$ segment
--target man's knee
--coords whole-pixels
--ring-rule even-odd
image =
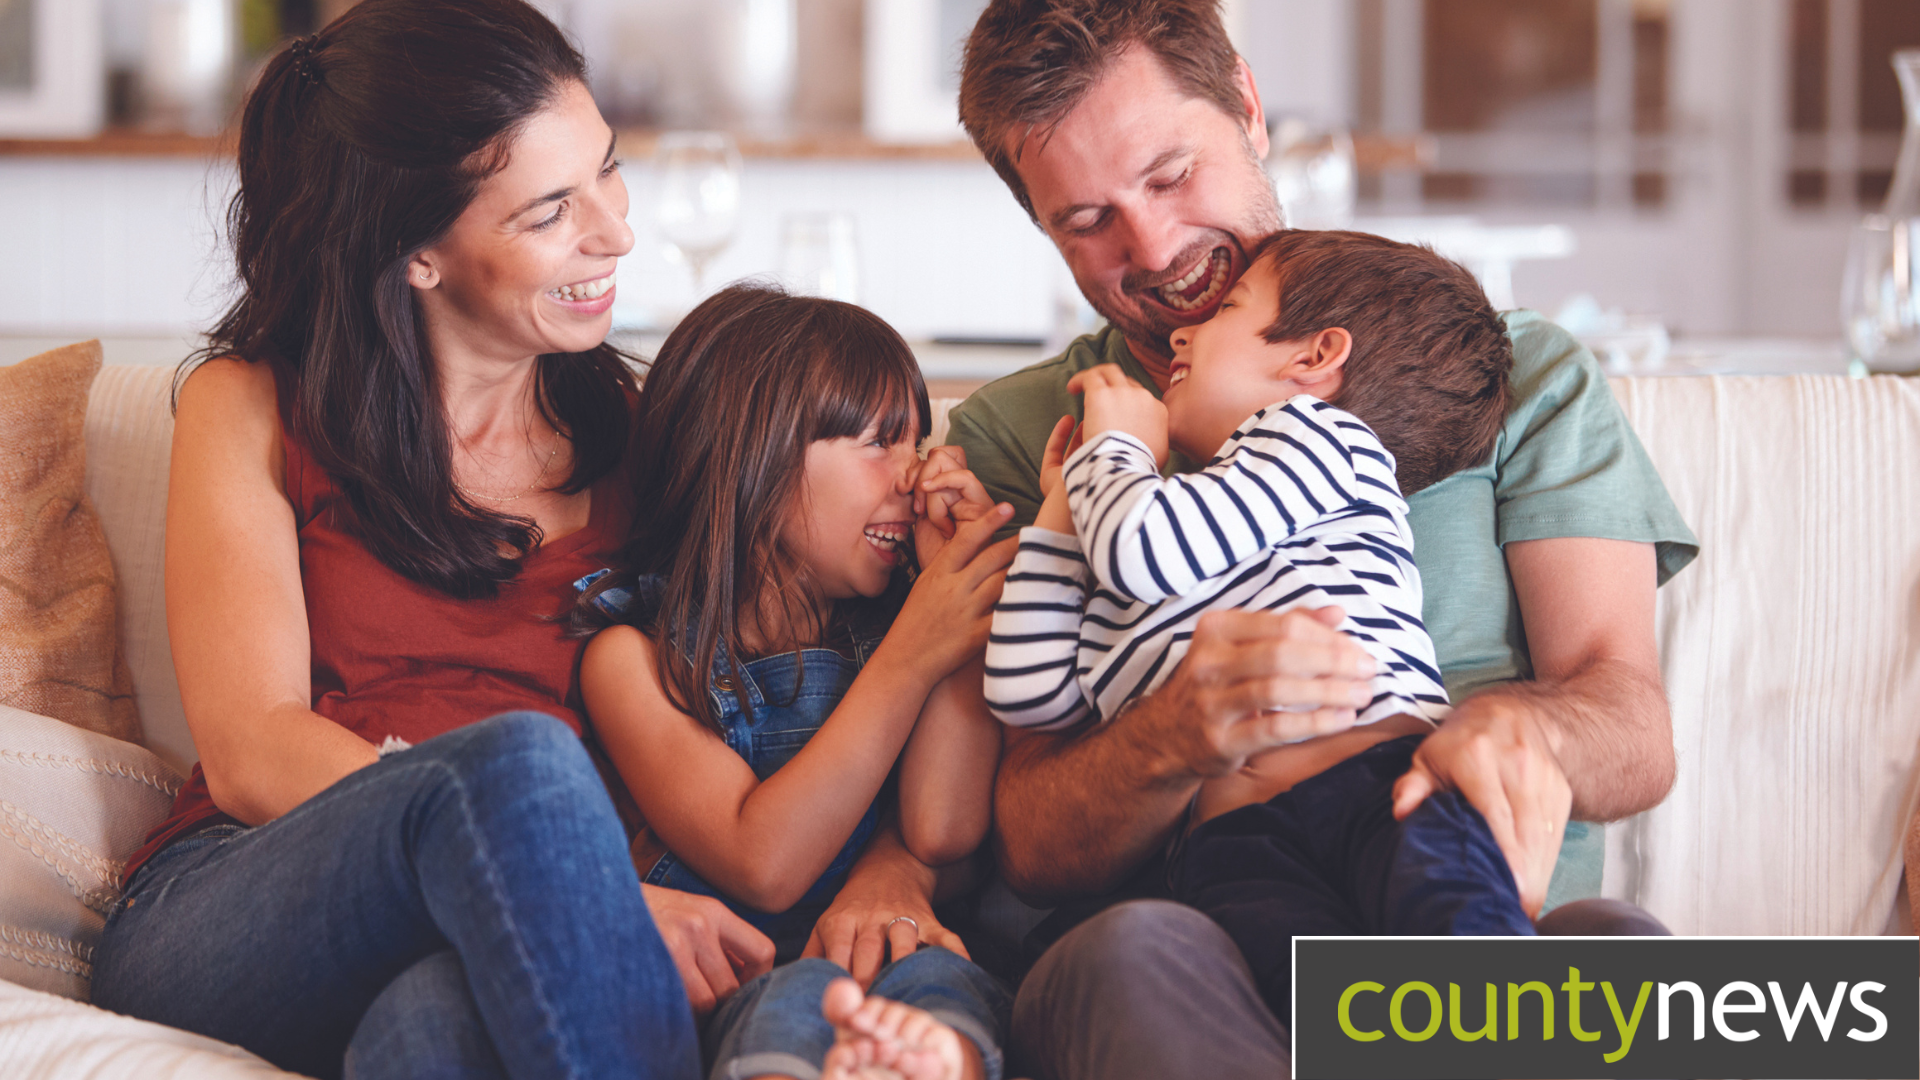
[[[1245,962],[1231,938],[1207,916],[1194,908],[1164,900],[1139,900],[1110,907],[1063,936],[1037,963],[1020,989],[1014,1011],[1014,1043],[1029,1068],[1044,1077],[1072,1080],[1088,1077],[1202,1075],[1231,1078],[1287,1075],[1284,1031],[1260,999]]]
[[[1671,931],[1652,914],[1634,904],[1619,899],[1589,898],[1560,905],[1540,919],[1537,929],[1540,934],[1551,936],[1671,936]]]
[[[1210,982],[1236,973],[1241,981],[1250,980],[1244,960],[1229,936],[1207,915],[1191,907],[1166,900],[1138,900],[1116,905],[1085,921],[1064,936],[1044,954],[1023,983],[1017,1008],[1031,1008],[1044,1000],[1050,1008],[1076,1002],[1080,1008],[1129,1010],[1131,998],[1159,1000],[1189,983]]]
[[[1064,935],[1035,966],[1069,966],[1102,978],[1132,969],[1159,970],[1167,957],[1189,957],[1198,952],[1238,955],[1230,939],[1211,918],[1191,906],[1165,900],[1137,900],[1118,904],[1095,915]]]

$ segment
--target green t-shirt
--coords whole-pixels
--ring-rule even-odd
[[[1514,354],[1512,407],[1490,460],[1417,492],[1407,502],[1424,592],[1423,618],[1433,639],[1448,690],[1455,700],[1484,685],[1532,676],[1518,605],[1501,551],[1507,542],[1560,537],[1592,537],[1654,543],[1660,584],[1691,562],[1699,548],[1617,403],[1591,354],[1568,333],[1533,311],[1505,314]],[[1061,415],[1081,416],[1081,400],[1065,390],[1073,373],[1103,363],[1114,363],[1157,395],[1158,389],[1115,328],[1109,327],[1074,341],[1064,353],[988,384],[951,411],[949,442],[965,449],[969,467],[994,497],[1015,506],[1013,529],[1032,521],[1039,508],[1038,472],[1047,437]],[[1549,895],[1549,905],[1599,894],[1604,848],[1603,829],[1571,822]],[[1199,466],[1175,453],[1166,471],[1187,473]]]

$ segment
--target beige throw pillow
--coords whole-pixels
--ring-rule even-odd
[[[105,536],[85,492],[84,422],[90,385],[101,364],[101,344],[93,341],[60,348],[0,369],[0,704],[66,721],[87,730],[137,744],[143,740],[128,668],[119,646],[115,613],[115,580]]]
[[[110,906],[121,897],[127,859],[168,813],[181,782],[177,775],[148,750],[51,719],[0,706],[0,979],[83,1001],[89,997],[92,955]],[[7,1059],[0,1042],[0,1061]]]

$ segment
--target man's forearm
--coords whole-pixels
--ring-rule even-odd
[[[1572,791],[1572,818],[1587,821],[1614,821],[1648,809],[1662,801],[1674,782],[1675,762],[1669,708],[1659,676],[1629,662],[1601,659],[1570,677],[1556,681],[1521,681],[1489,688],[1467,699],[1475,709],[1491,706],[1522,709],[1542,727]]]
[[[1045,904],[1072,896],[1097,894],[1115,888],[1166,842],[1181,821],[1201,778],[1168,770],[1158,756],[1134,744],[1130,728],[1140,709],[1159,707],[1149,698],[1110,723],[1075,734],[1010,733],[996,783],[995,842],[1001,870],[1011,888],[1030,903]]]

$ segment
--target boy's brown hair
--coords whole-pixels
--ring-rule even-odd
[[[1032,217],[1032,201],[1005,146],[1007,134],[1019,128],[1048,130],[1070,112],[1114,59],[1134,46],[1147,48],[1162,62],[1176,84],[1238,119],[1242,105],[1236,53],[1221,22],[1218,0],[992,0],[977,22],[964,48],[959,99],[960,120],[975,144]]]
[[[1512,351],[1504,323],[1469,270],[1427,248],[1364,233],[1334,230],[1286,230],[1267,237],[1253,252],[1254,260],[1273,259],[1280,285],[1279,312],[1264,336],[1271,343],[1299,340],[1332,327],[1347,328],[1353,339],[1340,390],[1329,401],[1368,424],[1395,458],[1402,492],[1408,495],[1490,458],[1509,407]]]

